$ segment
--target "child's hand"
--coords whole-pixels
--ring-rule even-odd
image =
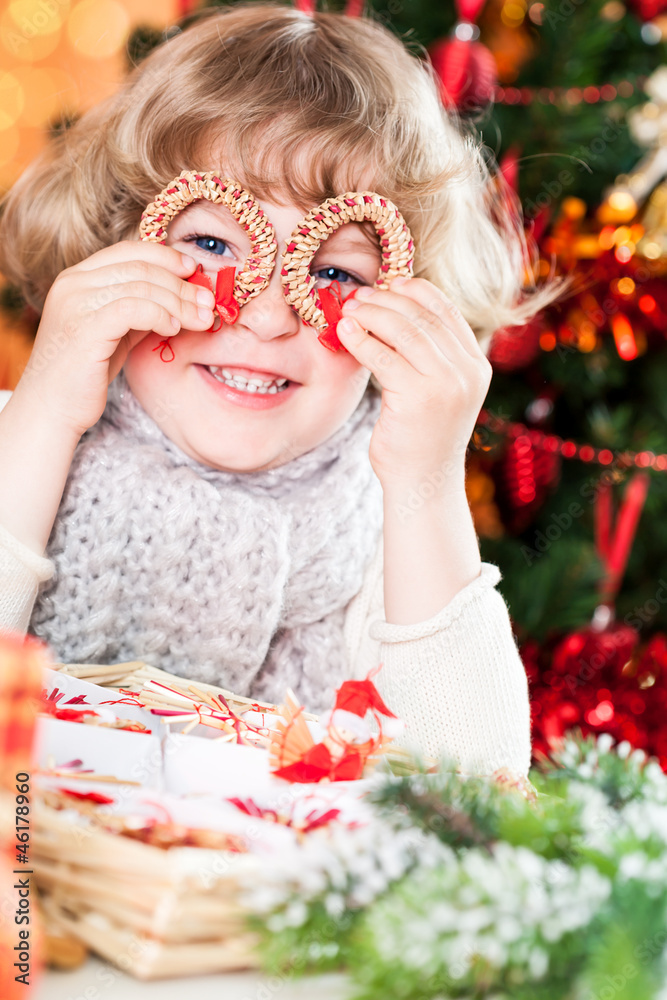
[[[490,384],[492,370],[471,329],[456,306],[430,282],[424,279],[394,279],[389,290],[361,288],[353,299],[343,305],[342,314],[354,322],[348,333],[344,321],[338,323],[337,332],[348,351],[377,378],[383,389],[381,411],[371,439],[369,455],[374,470],[383,486],[419,487],[426,478],[441,483],[442,492],[464,490],[466,449]]]
[[[167,337],[176,336],[181,328],[206,331],[213,323],[213,293],[186,281],[196,265],[193,259],[165,245],[140,240],[126,240],[101,250],[59,274],[48,292],[32,353],[17,389],[32,389],[40,405],[59,426],[80,436],[100,418],[106,405],[108,384],[116,377],[131,350],[151,332]]]

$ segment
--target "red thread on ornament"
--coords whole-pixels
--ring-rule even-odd
[[[160,350],[160,357],[163,362],[172,362],[175,358],[175,354],[172,347],[170,342],[172,338],[170,337],[161,341],[157,346],[153,348],[153,351]],[[171,352],[172,356],[165,358],[164,355],[164,351],[168,348]]]

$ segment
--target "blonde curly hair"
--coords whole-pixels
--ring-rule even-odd
[[[537,248],[524,231],[521,205],[473,126],[441,103],[435,71],[423,52],[413,53],[379,21],[327,12],[309,14],[275,3],[242,3],[231,7],[202,9],[187,27],[158,46],[129,75],[117,91],[55,136],[0,201],[0,269],[39,313],[56,274],[107,245],[137,236],[142,209],[183,169],[223,169],[223,165],[210,162],[210,149],[224,149],[224,171],[260,198],[310,209],[325,199],[356,188],[361,172],[370,170],[374,181],[366,185],[395,201],[416,239],[415,275],[429,279],[457,304],[485,350],[493,331],[501,326],[522,324],[563,293],[565,279],[536,280]]]

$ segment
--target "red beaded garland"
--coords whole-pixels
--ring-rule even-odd
[[[612,453],[608,448],[599,449],[589,444],[578,445],[572,441],[528,427],[524,423],[507,421],[493,414],[484,408],[478,416],[477,425],[513,439],[529,433],[532,446],[547,451],[557,451],[563,458],[574,459],[606,466],[614,463],[620,468],[635,466],[639,468],[651,468],[661,471],[667,471],[667,454],[657,455],[649,451]]]

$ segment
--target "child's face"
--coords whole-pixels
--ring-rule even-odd
[[[224,325],[215,333],[183,330],[170,341],[176,358],[164,363],[155,349],[163,337],[149,333],[130,354],[123,368],[130,388],[154,421],[185,453],[203,463],[225,471],[249,472],[280,466],[329,438],[353,413],[364,393],[371,373],[345,351],[331,352],[318,341],[315,329],[306,326],[284,299],[280,277],[281,257],[289,237],[306,212],[295,206],[283,206],[257,199],[274,228],[279,251],[268,287],[242,307],[235,325]],[[214,281],[218,268],[235,264],[239,269],[251,246],[244,231],[225,207],[201,199],[189,206],[170,223],[166,243],[193,257]],[[340,282],[343,297],[362,284],[374,284],[381,260],[378,246],[357,223],[343,226],[322,245],[310,268],[321,288],[334,279]],[[212,375],[209,366],[267,379],[274,373],[290,380],[286,390],[268,394],[253,394],[228,387]]]

